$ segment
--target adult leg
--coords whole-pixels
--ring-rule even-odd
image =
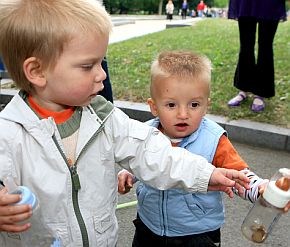
[[[240,90],[240,92],[228,102],[228,106],[233,107],[237,107],[247,99],[247,92],[252,92],[252,88],[255,83],[255,50],[256,30],[257,22],[255,18],[249,17],[242,17],[238,19],[239,32],[240,46],[239,56],[237,66],[235,71],[234,80],[234,86]]]
[[[238,19],[239,30],[240,44],[240,49],[238,61],[235,73],[234,80],[234,86],[242,91],[247,92],[252,92],[253,87],[256,82],[255,69],[255,47],[256,33],[257,19],[250,17],[242,17]]]
[[[275,96],[274,72],[274,64],[273,43],[275,35],[279,22],[280,21],[264,20],[258,20],[258,53],[256,70],[257,72],[257,78],[254,86],[252,92],[257,95],[263,97],[269,98]]]
[[[107,76],[106,78],[103,82],[104,85],[104,89],[98,93],[101,95],[109,101],[113,103],[113,97],[112,88],[110,80],[109,72],[107,63],[106,56],[102,61],[102,67],[105,72]]]
[[[0,59],[0,71],[4,71],[5,69],[4,65],[1,59],[1,56]]]

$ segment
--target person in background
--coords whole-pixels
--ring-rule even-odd
[[[240,47],[239,55],[234,77],[234,87],[240,90],[237,95],[228,102],[228,106],[233,107],[239,106],[247,100],[249,92],[253,94],[253,101],[250,109],[254,112],[259,112],[263,111],[266,105],[265,98],[269,98],[275,96],[274,69],[274,65],[273,42],[279,22],[286,19],[286,9],[284,0],[257,0],[253,1],[247,0],[230,0],[229,2],[228,19],[238,19]],[[258,47],[257,60],[255,57],[256,32],[258,35]]]
[[[1,59],[1,56],[0,58],[0,72],[3,71],[5,71],[5,68],[3,63]]]
[[[95,0],[0,0],[0,53],[6,67],[16,85],[20,90],[0,113],[0,183],[7,177],[12,177],[17,185],[27,186],[36,195],[40,205],[39,210],[41,217],[32,217],[32,208],[31,204],[15,205],[21,198],[21,194],[8,194],[6,188],[0,189],[0,247],[22,247],[22,236],[28,228],[42,243],[51,238],[61,241],[61,246],[104,246],[115,247],[117,243],[118,225],[115,213],[117,201],[117,164],[129,170],[141,180],[159,189],[180,188],[194,192],[206,192],[212,190],[221,190],[232,196],[229,186],[235,186],[242,192],[242,186],[248,187],[249,180],[243,173],[227,169],[216,168],[204,158],[177,147],[172,147],[166,137],[158,130],[145,124],[129,118],[126,114],[98,94],[103,88],[106,75],[101,65],[107,51],[110,32],[112,28],[111,19],[103,7]],[[39,232],[44,225],[49,231]]]
[[[192,8],[190,15],[192,18],[195,17],[196,17],[196,11],[193,9]]]
[[[106,74],[106,78],[103,82],[104,86],[103,90],[99,92],[99,95],[103,96],[106,99],[112,103],[113,103],[113,96],[112,87],[110,79],[108,65],[106,57],[103,58],[101,65],[103,69]]]
[[[200,0],[199,4],[197,6],[198,17],[203,17],[204,15],[204,11],[205,5],[203,0]]]
[[[4,65],[2,60],[0,56],[0,82],[2,79],[6,79],[10,78],[10,77],[5,67],[5,65]]]
[[[187,0],[183,0],[182,7],[182,11],[181,16],[182,14],[182,19],[186,19],[187,14],[188,6]]]
[[[151,98],[147,99],[151,112],[156,118],[149,121],[149,125],[157,128],[167,136],[173,146],[181,147],[193,153],[201,155],[218,167],[240,170],[250,178],[250,188],[239,195],[244,199],[254,202],[259,196],[259,187],[266,185],[268,181],[257,176],[249,167],[239,155],[228,138],[225,130],[216,123],[205,116],[209,102],[210,92],[211,64],[207,57],[187,51],[166,51],[159,54],[158,58],[153,63],[151,69],[151,84],[150,88]],[[189,193],[176,189],[161,191],[153,188],[146,183],[140,182],[136,190],[138,200],[137,217],[133,222],[136,228],[132,246],[137,247],[157,246],[164,247],[212,247],[220,246],[221,238],[221,228],[224,222],[224,209],[221,192],[211,192],[206,194],[198,193]],[[118,191],[122,194],[131,189],[134,176],[125,170],[121,170],[118,175]]]
[[[166,5],[166,11],[167,19],[171,21],[173,18],[174,9],[174,5],[172,1],[173,0],[169,0],[167,4]]]

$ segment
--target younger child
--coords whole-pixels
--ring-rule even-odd
[[[157,129],[131,119],[101,96],[96,96],[104,87],[103,82],[107,76],[100,65],[107,51],[109,33],[112,27],[108,13],[94,0],[0,0],[0,54],[12,78],[21,90],[11,101],[0,114],[0,180],[12,175],[17,184],[29,187],[36,195],[40,203],[40,216],[29,223],[20,223],[32,215],[31,205],[10,205],[19,201],[21,196],[16,194],[8,194],[6,189],[0,190],[0,247],[21,247],[22,232],[28,229],[41,243],[52,237],[60,241],[62,246],[116,246],[118,228],[115,213],[117,198],[117,184],[116,163],[131,171],[141,180],[159,189],[174,187],[182,188],[194,192],[205,192],[219,189],[224,190],[231,195],[226,186],[234,186],[241,189],[239,183],[246,185],[248,179],[240,172],[224,169],[216,169],[203,158],[179,148],[172,148],[169,142]],[[46,246],[41,244],[30,244],[29,247]],[[39,232],[44,225],[49,231]],[[237,183],[227,177],[234,179]]]
[[[250,190],[246,190],[241,194],[242,198],[255,201],[259,195],[259,186],[267,182],[250,171],[248,166],[240,157],[227,137],[226,131],[216,123],[205,117],[207,110],[210,95],[211,63],[206,57],[189,52],[161,52],[158,57],[153,63],[151,69],[151,85],[150,89],[151,97],[147,101],[153,114],[156,118],[147,123],[157,128],[167,136],[173,146],[178,146],[205,157],[210,162],[217,167],[240,170],[251,179]],[[224,208],[222,200],[222,194],[218,192],[211,192],[206,194],[198,193],[190,193],[177,189],[162,191],[156,189],[140,181],[137,190],[138,205],[137,209],[138,213],[137,218],[134,222],[136,229],[133,243],[133,247],[158,246],[207,247],[220,246],[220,228],[224,222]],[[124,170],[119,173],[119,193],[125,193],[125,184],[128,191],[132,185],[133,176]]]

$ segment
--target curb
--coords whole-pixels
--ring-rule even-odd
[[[245,120],[238,120],[228,121],[225,117],[209,114],[205,115],[210,119],[216,122],[222,126],[228,133],[230,139],[241,143],[248,144],[254,146],[290,152],[290,129],[277,126],[269,124],[261,123]],[[114,105],[119,108],[124,112],[130,117],[139,121],[144,122],[152,118],[153,118],[148,105],[142,103],[138,103],[126,101],[118,101],[114,101]],[[6,105],[11,99],[19,90],[7,89],[2,89],[0,93],[0,104]]]
[[[170,24],[166,24],[166,29],[172,28],[183,27],[187,27],[192,26],[192,24],[180,23],[173,24],[169,23]]]
[[[133,20],[126,20],[116,19],[112,21],[113,25],[114,26],[118,26],[130,24],[135,24],[135,21]]]
[[[261,123],[245,120],[238,120],[228,121],[225,117],[209,114],[205,115],[210,119],[213,120],[222,126],[228,133],[230,139],[238,142],[248,144],[254,146],[290,152],[290,129],[280,127],[274,125]],[[123,101],[114,101],[114,104],[132,118],[143,122],[148,120],[153,117],[150,112],[148,105],[140,103],[129,102]]]

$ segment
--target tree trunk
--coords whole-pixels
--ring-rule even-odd
[[[163,1],[164,0],[159,0],[159,6],[158,11],[158,15],[162,15]]]

